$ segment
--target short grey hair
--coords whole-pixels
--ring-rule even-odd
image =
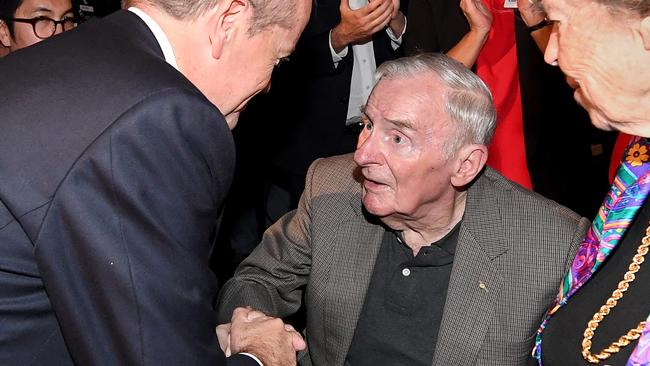
[[[378,83],[382,79],[412,78],[420,77],[427,73],[431,73],[437,76],[448,88],[444,95],[447,114],[456,125],[456,133],[445,142],[444,147],[445,158],[451,158],[464,143],[472,143],[488,145],[494,133],[497,117],[491,93],[485,83],[475,74],[459,62],[443,54],[431,53],[424,53],[413,56],[400,58],[383,63],[376,71],[375,78]]]
[[[248,33],[252,36],[269,27],[275,25],[288,29],[295,25],[298,1],[306,1],[304,0],[248,0],[253,10],[253,16]],[[127,8],[140,2],[144,2],[160,9],[177,19],[196,19],[218,5],[221,0],[122,0],[122,7]]]
[[[650,15],[650,0],[591,0],[597,3],[601,4],[605,6],[615,15],[619,15],[621,11],[622,11],[628,14],[633,14],[639,16],[641,19]]]

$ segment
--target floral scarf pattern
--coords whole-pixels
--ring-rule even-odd
[[[584,239],[574,259],[570,270],[565,277],[562,282],[556,299],[546,314],[537,332],[533,356],[538,359],[541,366],[542,334],[552,316],[585,284],[600,267],[617,245],[644,202],[650,191],[650,142],[647,138],[634,137],[624,154],[624,158],[619,168],[613,184]],[[642,335],[632,355],[628,361],[627,366],[650,366],[650,322],[647,322]]]

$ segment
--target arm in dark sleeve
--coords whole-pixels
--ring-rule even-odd
[[[306,75],[319,76],[335,75],[344,72],[348,67],[352,67],[352,50],[348,48],[347,56],[335,66],[333,60],[330,48],[330,31],[335,28],[340,21],[339,0],[320,0],[314,4],[309,21],[305,28],[297,45],[295,53],[290,57],[293,64],[301,69]]]
[[[403,45],[406,55],[413,55],[422,52],[441,52],[436,31],[435,19],[433,14],[433,10],[429,0],[409,0],[408,7],[408,24],[406,33],[404,35],[404,43]]]
[[[139,102],[121,116],[88,147],[71,168],[56,192],[35,246],[35,253],[45,286],[68,348],[76,364],[89,365],[158,365],[162,364],[225,365],[225,357],[219,348],[215,333],[215,312],[212,304],[218,284],[208,266],[211,249],[209,237],[230,182],[234,163],[234,148],[230,133],[221,115],[204,97],[193,91],[167,89]]]

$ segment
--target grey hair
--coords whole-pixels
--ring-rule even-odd
[[[252,36],[269,27],[275,25],[288,29],[294,25],[296,20],[297,2],[306,0],[248,0],[253,10],[253,15],[248,33]],[[141,2],[147,3],[164,11],[177,19],[187,19],[192,20],[198,18],[217,5],[222,0],[122,0],[122,7],[126,8]]]
[[[643,18],[650,15],[650,0],[592,0],[595,2],[603,5],[607,7],[614,15],[618,15],[622,11],[627,13],[631,13]]]
[[[488,145],[494,133],[497,117],[491,93],[485,83],[475,74],[459,62],[443,54],[431,53],[424,53],[413,56],[400,58],[383,63],[376,71],[375,78],[377,82],[385,78],[389,79],[421,77],[424,73],[433,73],[449,88],[444,95],[447,114],[456,125],[456,133],[445,142],[443,154],[449,159],[464,143],[472,143]]]

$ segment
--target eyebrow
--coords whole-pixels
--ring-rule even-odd
[[[413,130],[414,130],[414,125],[411,121],[405,120],[395,120],[386,118],[385,120],[390,124],[391,124],[400,129]]]
[[[407,120],[393,119],[385,118],[384,120],[389,124],[390,124],[400,129],[414,130],[414,123],[411,121]],[[361,110],[362,115],[366,116],[367,117],[371,120],[372,120],[366,111],[366,105],[365,105],[360,108]]]
[[[43,12],[52,14],[55,12],[51,9],[43,6],[40,6],[33,10],[32,9],[32,13]],[[71,13],[73,12],[73,8],[71,6],[70,8],[63,12],[63,14]]]

